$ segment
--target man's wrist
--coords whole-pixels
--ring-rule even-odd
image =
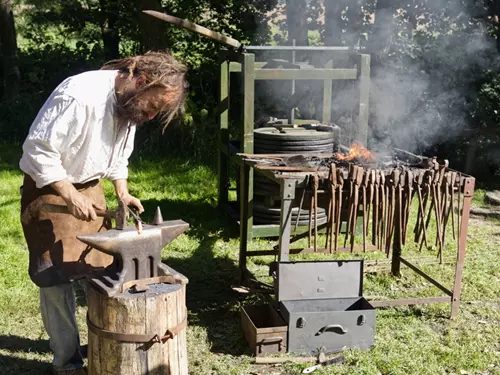
[[[62,197],[65,202],[69,202],[77,191],[73,185],[69,180],[66,179],[51,183],[50,186]]]
[[[129,193],[127,185],[127,180],[125,179],[120,179],[112,181],[115,189],[115,193],[118,199],[120,200],[124,198],[129,195]]]

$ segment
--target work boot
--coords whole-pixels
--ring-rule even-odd
[[[80,368],[80,369],[69,370],[57,371],[53,369],[53,374],[56,375],[87,375],[87,373],[84,369]]]

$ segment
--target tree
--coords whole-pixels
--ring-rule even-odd
[[[305,46],[309,45],[308,36],[307,13],[307,7],[306,0],[287,0],[286,13],[287,18],[288,34],[288,38],[289,44],[291,44],[294,39],[297,46]]]
[[[118,20],[118,0],[99,0],[100,7],[101,29],[105,56],[106,60],[111,60],[119,57],[119,47],[120,39],[117,22]]]
[[[142,45],[145,50],[159,50],[169,48],[170,44],[168,39],[166,23],[163,21],[152,17],[141,12],[143,10],[153,10],[163,12],[160,2],[157,0],[137,0],[138,11],[142,13],[139,16],[139,25],[141,33]]]
[[[10,98],[14,96],[19,92],[20,76],[20,71],[18,65],[18,60],[17,43],[14,19],[11,0],[0,0],[0,51],[2,56],[3,70],[3,89],[5,97]]]

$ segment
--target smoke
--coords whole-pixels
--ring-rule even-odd
[[[386,150],[396,147],[419,153],[435,145],[463,136],[463,131],[474,124],[474,107],[476,103],[477,82],[484,76],[484,71],[497,63],[495,41],[488,35],[484,22],[478,22],[476,17],[485,15],[482,3],[477,6],[473,0],[455,1],[450,0],[412,1],[412,6],[405,9],[378,9],[358,0],[343,0],[325,13],[342,10],[338,17],[343,23],[346,17],[358,17],[364,7],[364,23],[355,31],[355,35],[343,24],[339,24],[342,35],[334,35],[336,43],[353,47],[364,53],[370,53],[372,62],[370,100],[369,139],[368,146],[375,150]],[[334,99],[332,103],[332,121],[343,128],[346,138],[352,137],[358,120],[357,112],[359,90],[351,82],[334,82]],[[321,119],[322,82],[308,83],[301,81],[299,85],[308,85],[317,97],[309,98],[309,103],[301,103],[302,107],[315,107],[317,119]],[[266,99],[272,99],[277,102],[288,95],[283,91],[287,86],[275,81]],[[336,63],[335,67],[346,67],[346,60]],[[318,62],[314,55],[308,55],[309,61]],[[327,32],[322,40],[330,37]],[[347,19],[348,26],[352,20]],[[313,112],[302,110],[308,114]]]
[[[413,40],[406,39],[399,36],[399,41],[393,37],[402,31],[397,23],[392,23],[392,29],[386,28],[381,32],[385,35],[392,35],[393,44],[379,62],[375,59],[381,55],[372,56],[375,60],[372,68],[370,106],[371,111],[370,124],[373,148],[384,149],[396,147],[419,153],[434,145],[446,142],[463,135],[463,131],[472,125],[474,120],[472,117],[477,83],[481,76],[494,62],[491,57],[496,55],[494,43],[480,24],[469,24],[464,27],[448,22],[437,30],[423,26],[421,30],[417,30]],[[471,15],[466,13],[467,9],[459,3],[454,3],[453,9],[447,8],[448,2],[442,1],[441,9],[468,19]],[[428,24],[435,20],[429,19]]]

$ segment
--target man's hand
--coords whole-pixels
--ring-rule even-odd
[[[112,180],[114,186],[117,197],[119,200],[123,201],[126,206],[133,206],[137,208],[140,215],[143,211],[144,213],[144,209],[139,199],[131,195],[128,191],[127,180],[125,179]]]
[[[120,197],[120,200],[122,200],[126,206],[133,206],[137,208],[138,209],[138,213],[140,214],[145,211],[144,210],[143,205],[142,207],[141,201],[137,198],[128,193],[125,195]]]
[[[67,205],[69,212],[78,219],[87,221],[97,220],[97,215],[95,210],[105,210],[105,208],[97,204],[76,190],[72,184],[67,180],[63,180],[52,183],[51,187],[63,198]]]
[[[104,211],[104,208],[96,204],[88,198],[82,194],[75,190],[76,193],[71,195],[70,201],[66,201],[69,210],[72,215],[81,220],[90,221],[96,220],[97,218],[96,210]]]

